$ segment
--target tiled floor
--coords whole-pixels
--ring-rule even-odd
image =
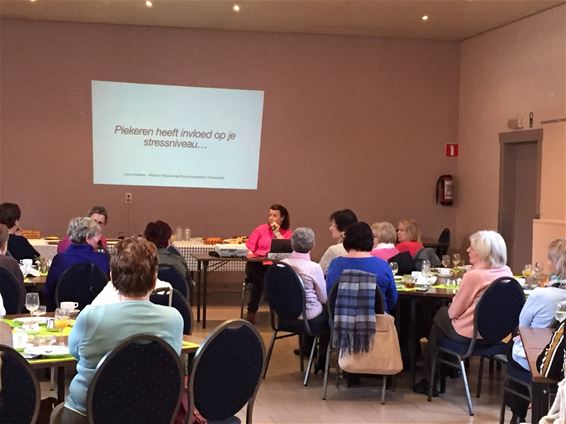
[[[447,381],[447,391],[428,403],[424,395],[415,394],[408,388],[408,373],[403,373],[397,378],[395,392],[388,390],[385,405],[380,404],[381,386],[381,379],[362,380],[362,386],[349,388],[343,383],[337,388],[334,376],[329,382],[327,401],[321,400],[322,373],[311,375],[308,387],[303,387],[297,358],[293,353],[293,349],[297,347],[297,338],[287,338],[276,342],[271,362],[266,379],[262,383],[255,404],[253,418],[254,423],[451,423],[498,423],[499,415],[502,377],[489,377],[485,369],[481,399],[473,398],[475,416],[470,417],[467,412],[466,403],[461,379]],[[211,306],[208,310],[208,329],[203,331],[200,324],[196,324],[193,335],[203,337],[223,320],[239,318],[239,306]],[[263,307],[258,315],[257,327],[261,333],[267,349],[271,334],[268,311]],[[475,396],[477,363],[472,362],[471,380],[472,396]],[[505,421],[509,422],[512,414],[507,409]],[[244,414],[240,413],[240,417],[244,419]]]

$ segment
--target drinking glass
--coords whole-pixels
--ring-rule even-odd
[[[557,304],[555,311],[555,318],[558,322],[562,322],[566,317],[566,302],[561,302]]]
[[[460,263],[461,259],[461,255],[458,253],[454,253],[453,256],[453,261],[454,267],[457,267]]]
[[[60,309],[62,308],[58,308],[55,310],[54,319],[54,324],[55,328],[61,330],[65,328],[69,325],[69,315],[67,311]]]
[[[46,314],[46,306],[44,305],[40,305],[36,311],[34,313],[35,316],[42,316]]]
[[[442,255],[442,257],[441,261],[444,268],[448,268],[450,265],[451,260],[449,255]]]
[[[392,271],[393,275],[396,275],[398,271],[399,267],[397,262],[390,262],[389,265]]]
[[[423,260],[422,263],[421,271],[425,276],[431,273],[431,264],[429,260]]]
[[[39,308],[40,304],[39,294],[37,293],[27,293],[25,299],[25,305],[26,309],[30,312],[30,316],[33,316],[35,311]]]
[[[527,279],[531,276],[532,272],[532,266],[531,264],[527,264],[523,267],[522,274],[526,280]]]

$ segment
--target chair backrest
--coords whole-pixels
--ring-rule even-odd
[[[191,372],[189,393],[190,399],[190,406],[189,417],[195,406],[202,416],[209,421],[220,421],[231,417],[235,414],[247,403],[248,422],[251,422],[251,414],[255,397],[260,385],[265,365],[265,349],[263,341],[256,328],[245,320],[233,320],[225,322],[215,329],[213,333],[208,336],[198,350],[194,358]]]
[[[22,312],[24,306],[25,294],[25,289],[23,286],[9,270],[1,266],[0,267],[0,291],[6,311],[6,314],[18,314]]]
[[[107,424],[139,423],[172,424],[179,408],[183,388],[183,370],[180,357],[169,344],[157,336],[146,334],[139,334],[126,339],[101,359],[87,393],[87,402],[88,420],[90,424],[96,423]]]
[[[447,253],[450,243],[450,231],[448,228],[444,228],[441,233],[438,239],[439,246],[436,249],[436,253],[439,258],[440,258]]]
[[[338,281],[332,287],[328,296],[327,306],[329,321],[331,328],[333,327],[334,312],[338,290]],[[380,285],[376,285],[375,304],[375,313],[380,314],[384,313],[384,302],[383,295],[379,286]],[[343,272],[349,272],[347,270]]]
[[[499,342],[517,328],[519,321],[519,316],[525,301],[525,297],[522,289],[519,283],[511,277],[500,277],[491,283],[485,290],[476,305],[474,319],[474,337],[479,333],[485,343],[495,343]]]
[[[172,293],[171,304],[170,306],[178,310],[182,317],[184,323],[183,334],[189,335],[192,334],[193,321],[192,310],[187,304],[187,300],[177,289],[173,289]],[[169,306],[169,296],[158,293],[162,291],[167,293],[169,288],[163,288],[155,291],[150,295],[150,301],[155,304],[166,306]]]
[[[270,266],[265,276],[265,284],[266,294],[270,308],[277,316],[279,320],[288,321],[295,321],[306,309],[305,302],[305,293],[303,284],[300,278],[290,265],[283,263],[276,263]]]
[[[432,267],[438,267],[442,264],[434,249],[429,247],[425,247],[417,252],[414,258],[415,266],[416,271],[422,271],[422,264],[423,260],[429,260]]]
[[[74,301],[79,303],[78,309],[82,310],[86,306],[91,303],[104,288],[108,281],[108,277],[99,267],[92,263],[79,263],[71,266],[62,274],[58,281],[55,293],[55,302],[57,306],[64,301]]]
[[[173,288],[178,290],[184,298],[188,299],[188,284],[185,278],[177,269],[170,265],[160,264],[158,267],[158,278],[163,281],[170,283]]]
[[[0,392],[0,423],[34,423],[38,417],[41,400],[39,383],[35,374],[28,363],[21,354],[10,347],[4,345],[0,345],[0,359],[1,363],[0,367],[1,385],[2,389]]]
[[[398,274],[400,275],[411,274],[415,269],[415,262],[411,255],[409,251],[400,252],[400,253],[388,259],[388,262],[396,262],[398,265]]]

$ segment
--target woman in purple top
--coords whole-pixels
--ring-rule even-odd
[[[287,210],[283,205],[275,204],[270,207],[268,219],[268,223],[262,224],[255,228],[249,237],[246,244],[248,249],[247,257],[250,258],[266,256],[270,249],[272,240],[276,238],[279,239],[290,239],[292,234],[290,228],[290,218]],[[246,274],[247,278],[252,284],[252,291],[247,310],[247,315],[246,319],[253,324],[255,324],[255,315],[258,309],[263,289],[263,283],[267,267],[263,262],[246,262]]]
[[[73,265],[81,263],[92,263],[99,267],[107,276],[109,273],[109,257],[105,254],[96,252],[101,235],[101,231],[99,225],[92,219],[88,217],[78,217],[70,220],[68,232],[71,242],[71,244],[65,252],[55,255],[47,276],[44,292],[46,298],[48,310],[52,310],[56,307],[54,297],[57,284],[61,276],[67,269]]]

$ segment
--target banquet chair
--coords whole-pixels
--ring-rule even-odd
[[[438,246],[436,249],[436,254],[438,258],[440,258],[447,253],[449,247],[451,235],[450,236],[450,231],[448,228],[444,228],[441,233],[438,239]]]
[[[179,291],[184,298],[188,300],[188,296],[189,290],[188,284],[185,278],[177,269],[170,265],[160,264],[158,267],[158,278],[163,281],[170,283],[173,288]]]
[[[193,360],[190,379],[189,396],[189,410],[188,417],[192,417],[195,407],[208,423],[221,422],[226,423],[241,422],[234,415],[247,404],[246,417],[246,423],[251,424],[255,398],[260,385],[265,365],[265,349],[263,341],[257,329],[251,324],[244,320],[231,320],[223,323],[219,326],[207,337],[198,350]]]
[[[401,252],[394,256],[388,259],[388,262],[396,262],[398,265],[398,275],[402,275],[411,274],[415,269],[415,263],[409,252],[405,251],[406,252]]]
[[[1,362],[0,373],[1,377],[0,408],[0,423],[35,423],[38,418],[41,400],[39,383],[37,378],[26,359],[19,353],[10,347],[4,345],[0,345],[0,358]]]
[[[476,304],[474,315],[473,335],[470,342],[461,343],[447,338],[441,338],[438,342],[438,350],[433,358],[430,379],[433,383],[436,370],[437,362],[460,370],[464,385],[469,415],[473,416],[473,410],[470,392],[464,361],[472,356],[487,357],[492,357],[506,352],[507,346],[502,340],[514,331],[518,327],[519,316],[525,300],[523,290],[517,281],[511,277],[500,277],[491,283],[485,290]],[[429,386],[428,401],[431,401],[432,396],[433,384]]]
[[[274,346],[276,340],[299,335],[300,352],[303,353],[304,336],[308,335],[314,338],[303,382],[304,386],[307,386],[311,368],[313,363],[314,352],[321,333],[312,333],[308,320],[303,318],[306,314],[306,302],[304,286],[300,276],[288,265],[284,263],[277,263],[270,266],[265,277],[265,285],[266,295],[270,309],[271,325],[273,332],[267,355],[267,362],[264,375],[265,378]],[[300,371],[304,371],[303,356],[300,353]],[[287,334],[278,336],[279,331]]]
[[[79,303],[78,309],[81,310],[93,301],[96,297],[103,289],[108,281],[108,277],[99,267],[92,263],[79,263],[71,266],[62,274],[57,284],[55,292],[55,305],[57,306],[64,301],[74,301]]]
[[[23,311],[25,295],[26,293],[25,288],[8,269],[0,266],[0,291],[7,314],[18,314]]]
[[[326,305],[328,312],[330,329],[331,333],[330,340],[334,340],[334,311],[338,292],[339,280],[331,289],[328,295],[328,301]],[[321,388],[322,396],[322,400],[326,400],[329,371],[330,371],[330,362],[331,354],[334,349],[331,342],[327,347],[325,368],[324,371],[322,389]],[[381,314],[385,312],[383,296],[378,285],[376,288],[375,301],[375,314]],[[384,375],[382,383],[382,405],[385,401],[386,379]],[[348,274],[348,271],[344,271],[342,275]]]
[[[174,422],[180,403],[183,390],[183,371],[180,357],[170,345],[159,337],[148,334],[139,334],[126,339],[101,359],[87,393],[88,424],[113,424],[136,423],[169,424]]]
[[[192,310],[187,303],[187,301],[177,289],[173,288],[171,293],[171,305],[169,305],[169,288],[161,288],[153,291],[150,297],[150,301],[155,304],[174,307],[181,314],[184,323],[183,328],[183,334],[190,335],[192,334],[193,320]]]

